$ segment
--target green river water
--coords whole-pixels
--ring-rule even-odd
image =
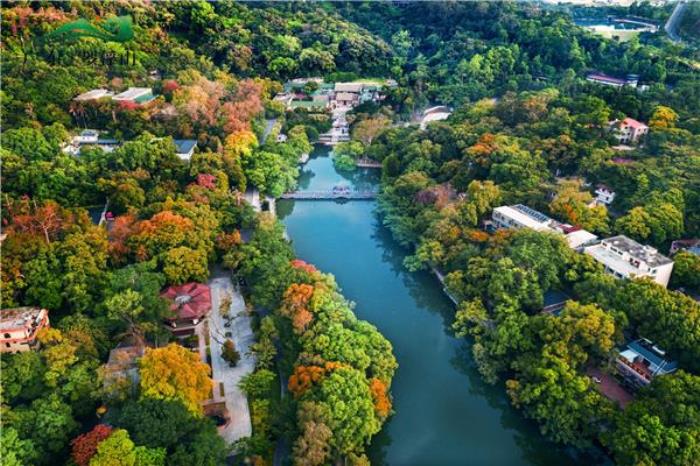
[[[444,294],[437,279],[428,273],[410,273],[401,266],[407,252],[391,239],[390,232],[379,222],[374,201],[278,201],[277,212],[286,227],[297,256],[334,275],[345,296],[356,303],[356,316],[373,323],[392,344],[399,364],[392,387],[395,414],[374,439],[368,453],[373,465],[587,465],[607,463],[598,453],[576,455],[543,439],[535,425],[510,406],[503,385],[489,386],[482,381],[473,363],[467,341],[455,338],[450,328],[455,308]],[[324,190],[341,183],[355,186],[377,183],[377,174],[366,170],[347,175],[336,172],[326,149],[318,147],[302,171],[299,186],[301,190]]]

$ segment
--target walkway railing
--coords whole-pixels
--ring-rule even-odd
[[[356,161],[356,166],[359,168],[382,168],[382,163],[373,160],[368,158],[361,158]]]
[[[377,191],[366,190],[368,191],[298,191],[285,193],[280,197],[283,199],[306,200],[333,200],[337,199],[360,200],[367,200],[377,198]]]

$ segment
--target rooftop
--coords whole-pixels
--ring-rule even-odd
[[[170,309],[177,314],[172,320],[180,319],[187,320],[200,319],[206,315],[211,309],[211,296],[209,287],[204,284],[193,282],[181,285],[168,287],[160,296],[171,302]]]
[[[549,223],[552,222],[552,219],[537,211],[521,204],[510,206],[501,206],[493,210],[512,219],[524,226],[530,228],[537,230],[550,230]]]
[[[79,101],[96,100],[105,97],[110,97],[114,95],[114,94],[106,89],[98,88],[99,89],[94,89],[81,94],[75,97],[74,100]]]
[[[43,312],[47,312],[44,309],[36,307],[17,307],[19,308],[4,309],[0,311],[0,330],[7,330],[23,328],[37,324]]]
[[[335,83],[334,90],[337,92],[344,92],[357,93],[361,92],[365,84],[361,83],[349,82],[351,83]]]
[[[592,80],[608,82],[619,85],[624,85],[628,82],[626,80],[607,75],[603,73],[599,72],[592,72],[587,75],[587,79],[591,79]]]
[[[358,99],[358,95],[351,92],[338,92],[335,97],[336,100],[354,100]]]
[[[174,139],[174,143],[176,147],[176,153],[181,154],[186,154],[196,147],[198,141],[187,139]]]
[[[669,373],[675,371],[678,367],[677,362],[666,359],[666,355],[664,351],[645,338],[628,343],[627,348],[619,354],[631,363],[632,363],[637,356],[641,357],[649,363],[649,368],[653,375],[657,375]]]
[[[566,240],[571,248],[577,248],[586,244],[591,243],[597,240],[597,236],[591,233],[586,230],[580,229],[576,229],[576,230],[566,233]]]
[[[651,267],[655,267],[668,264],[673,262],[671,259],[661,254],[654,248],[650,246],[643,245],[623,235],[620,235],[605,239],[604,238],[603,242],[614,247],[619,250],[630,255],[633,258],[643,261]]]
[[[634,119],[628,117],[623,120],[622,121],[622,126],[627,126],[632,127],[638,129],[643,128],[647,128],[647,125],[644,124]]]
[[[114,96],[113,99],[116,100],[131,100],[143,96],[152,92],[151,88],[134,87],[130,87],[125,91],[121,93]]]

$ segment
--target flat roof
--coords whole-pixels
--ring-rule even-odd
[[[28,307],[22,307],[0,310],[0,329],[5,330],[22,328],[30,324],[42,313],[43,309],[38,307]]]
[[[98,88],[99,89],[94,89],[81,94],[75,97],[74,100],[78,101],[95,100],[104,97],[110,97],[114,95],[114,94],[106,89]]]
[[[566,235],[566,240],[570,247],[576,248],[587,243],[590,243],[597,240],[598,237],[594,234],[582,229],[580,229],[567,234]]]
[[[130,87],[125,91],[121,93],[114,96],[113,99],[118,100],[131,100],[152,92],[152,88],[134,87]]]
[[[602,240],[604,242],[613,246],[619,250],[628,254],[632,257],[641,261],[643,261],[653,267],[669,264],[673,262],[671,259],[661,254],[654,248],[650,246],[643,245],[623,235],[619,235]]]
[[[351,92],[338,92],[335,97],[336,100],[357,100],[359,96],[358,95]]]
[[[639,275],[641,271],[637,268],[633,266],[619,255],[610,250],[601,244],[598,244],[585,248],[585,253],[590,255],[599,262],[608,265],[616,271],[625,275]]]
[[[357,93],[361,92],[365,84],[363,83],[349,82],[351,83],[335,83],[334,88],[335,92],[346,92]]]
[[[503,206],[497,207],[494,211],[514,220],[524,226],[536,230],[551,230],[549,224],[552,220],[552,219],[534,210],[519,204],[512,206]]]

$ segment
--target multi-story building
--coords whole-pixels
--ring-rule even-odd
[[[595,191],[596,197],[595,201],[598,203],[603,204],[607,206],[611,205],[615,198],[616,194],[612,189],[600,183]]]
[[[648,385],[654,377],[671,373],[677,370],[678,366],[675,361],[671,361],[665,358],[666,353],[647,339],[641,339],[628,343],[625,349],[620,352],[616,361],[616,366],[620,375],[634,386],[640,387]]]
[[[542,213],[521,204],[509,206],[501,206],[494,209],[492,216],[492,220],[494,228],[527,228],[543,232],[549,232],[562,234],[571,248],[576,249],[596,241],[597,236],[581,228],[559,222]]]
[[[16,308],[0,310],[0,352],[14,353],[26,351],[33,349],[38,343],[36,336],[40,330],[49,326],[48,310],[34,307],[20,307]]]
[[[653,247],[646,245],[642,245],[623,235],[619,235],[603,240],[597,244],[585,248],[584,252],[592,257],[598,262],[605,266],[605,271],[619,278],[626,278],[649,277],[662,286],[667,287],[673,267],[673,260],[661,254]]]
[[[610,123],[613,128],[614,128],[615,136],[621,144],[632,144],[638,142],[640,138],[647,134],[649,130],[648,126],[638,121],[631,118],[626,118],[621,121],[616,120]]]

